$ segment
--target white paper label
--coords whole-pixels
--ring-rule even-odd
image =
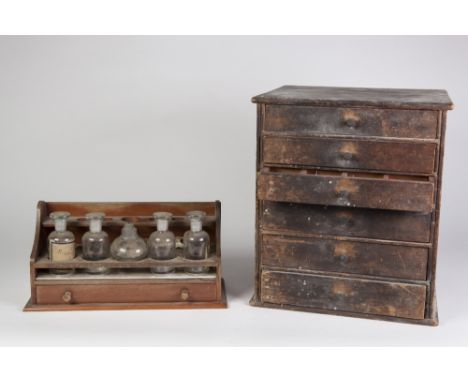
[[[57,262],[72,261],[75,256],[75,242],[64,244],[50,242],[50,257],[51,261]]]

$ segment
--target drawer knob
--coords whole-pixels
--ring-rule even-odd
[[[346,118],[344,122],[346,126],[350,128],[354,128],[358,127],[359,121],[357,118]]]
[[[352,218],[353,216],[350,214],[345,212],[338,214],[338,222],[342,225],[350,227],[351,226],[354,224]]]
[[[340,152],[340,157],[344,160],[352,160],[354,156],[354,153],[350,152]]]
[[[67,303],[70,303],[72,299],[72,292],[70,291],[65,291],[63,295],[62,296],[62,300]]]
[[[349,199],[350,193],[347,191],[344,190],[337,192],[337,198],[336,200],[338,204],[343,205],[348,205],[349,207],[350,203]]]
[[[183,288],[180,293],[180,298],[184,301],[188,300],[189,298],[189,293],[188,289],[184,288]]]
[[[338,152],[339,158],[340,158],[347,161],[356,159],[356,157],[358,153],[358,148],[357,148],[355,143],[353,142],[347,141],[340,145]]]
[[[350,192],[346,190],[341,190],[337,192],[337,195],[339,198],[346,199],[350,196]]]

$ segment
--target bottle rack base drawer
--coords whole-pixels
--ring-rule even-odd
[[[37,301],[38,304],[71,304],[94,303],[103,303],[108,302],[115,303],[138,302],[136,303],[153,302],[178,302],[201,301],[216,301],[216,284],[212,282],[210,283],[162,283],[146,284],[142,283],[118,284],[105,284],[95,285],[91,284],[77,285],[42,285],[36,287]]]
[[[227,308],[227,303],[224,283],[222,279],[221,295],[218,299],[216,292],[216,284],[212,282],[208,285],[192,284],[157,284],[149,286],[143,284],[101,285],[97,287],[89,285],[45,285],[37,287],[37,304],[29,300],[23,311],[51,311],[98,310],[168,309],[190,309]]]

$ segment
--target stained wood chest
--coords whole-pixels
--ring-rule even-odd
[[[446,114],[453,104],[445,90],[380,89],[285,86],[255,97],[252,101],[257,104],[256,276],[255,293],[251,301],[252,305],[433,325],[438,323],[435,289],[440,197]]]

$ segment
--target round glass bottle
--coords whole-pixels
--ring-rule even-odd
[[[48,235],[48,251],[49,259],[53,262],[58,262],[71,261],[75,256],[75,238],[73,233],[67,230],[67,220],[70,215],[70,213],[62,211],[58,211],[50,214],[50,218],[54,220],[55,230]],[[50,273],[59,275],[70,274],[74,272],[74,269],[50,269]]]
[[[108,234],[102,230],[102,222],[105,215],[104,213],[95,212],[86,214],[86,217],[89,221],[89,231],[84,234],[82,238],[82,256],[84,260],[91,261],[96,261],[103,260],[109,257],[109,241]],[[93,274],[100,274],[107,273],[111,270],[108,267],[100,266],[98,267],[94,267],[86,268],[86,272]]]
[[[157,230],[151,234],[148,240],[149,256],[150,258],[158,260],[169,260],[176,257],[175,250],[175,237],[174,233],[168,230],[169,222],[172,218],[172,214],[167,212],[157,212],[153,214],[157,226]],[[152,273],[168,273],[174,271],[174,267],[168,266],[159,266],[151,268]]]
[[[111,254],[114,259],[119,260],[141,260],[147,256],[147,246],[144,240],[138,235],[137,230],[133,223],[125,223],[120,236],[116,238],[113,242],[111,246]]]
[[[210,239],[209,234],[202,229],[202,223],[206,214],[201,211],[191,211],[186,215],[190,222],[190,230],[185,232],[184,237],[184,258],[192,260],[200,260],[208,258],[210,249]],[[197,266],[186,267],[185,270],[191,273],[201,273],[209,271],[209,267]]]

